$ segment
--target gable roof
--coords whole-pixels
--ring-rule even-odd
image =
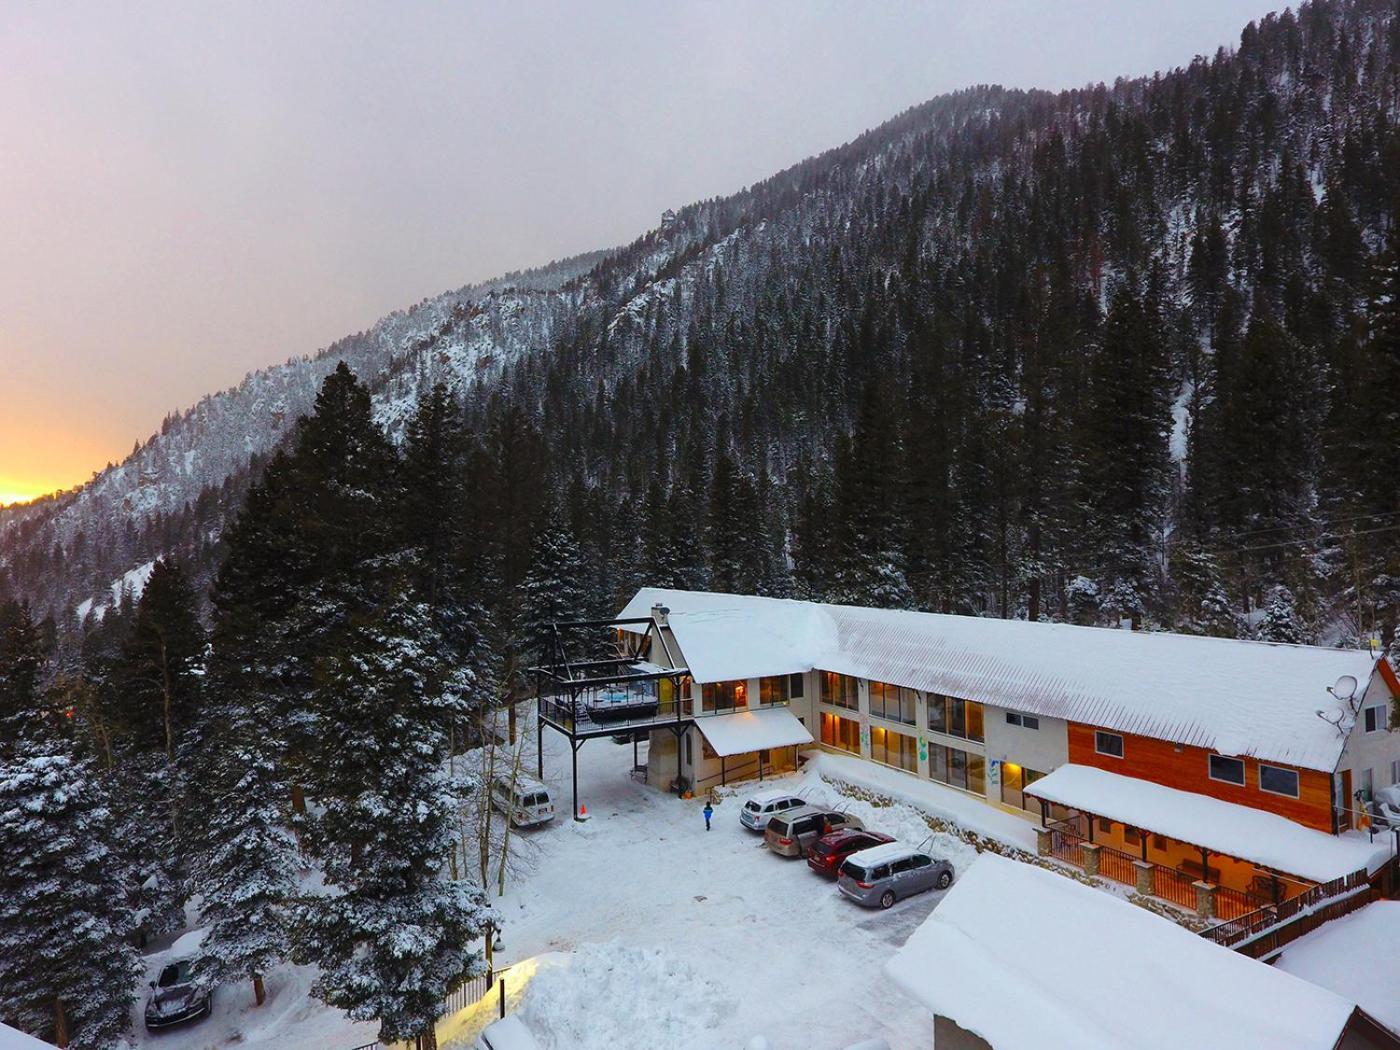
[[[986,853],[981,855],[886,965],[886,972],[911,996],[1002,1050],[1033,1046],[1051,1050],[1173,1050],[1186,1046],[1208,1050],[1267,1047],[1271,1050],[1331,1050],[1351,1020],[1356,1004],[1334,993],[1222,947],[1115,896],[1032,865]]]
[[[644,588],[625,606],[622,617],[645,617],[657,603],[669,608],[669,625],[693,677],[700,683],[790,673],[818,668],[1215,750],[1329,772],[1336,768],[1346,739],[1318,711],[1340,718],[1340,705],[1326,690],[1345,674],[1365,685],[1377,662],[1368,652],[1050,623],[865,608],[740,595]]]

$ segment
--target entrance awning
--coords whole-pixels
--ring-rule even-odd
[[[711,747],[721,758],[768,749],[813,743],[813,736],[785,706],[731,714],[700,717],[696,719],[696,724]]]
[[[1374,844],[1361,834],[1336,836],[1304,826],[1279,815],[1091,767],[1069,763],[1026,787],[1025,794],[1217,853],[1318,882],[1327,882],[1363,869],[1373,871],[1389,856],[1388,842],[1378,838]]]

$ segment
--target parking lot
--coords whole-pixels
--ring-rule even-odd
[[[504,923],[503,962],[615,939],[626,945],[659,949],[675,958],[676,980],[702,984],[715,1009],[694,1035],[693,1047],[743,1047],[760,1035],[769,1047],[836,1048],[880,1036],[896,1048],[928,1041],[931,1022],[926,1012],[893,988],[882,972],[883,963],[943,897],[933,890],[898,902],[887,911],[862,908],[839,895],[833,882],[809,870],[804,860],[779,857],[765,848],[762,834],[740,826],[740,795],[720,801],[708,833],[702,815],[703,800],[680,800],[637,783],[626,775],[632,754],[606,740],[589,742],[579,753],[580,796],[593,818],[582,825],[569,820],[566,743],[546,732],[546,776],[562,815],[551,824],[519,835],[521,871],[500,904]],[[791,776],[763,787],[787,786],[818,802],[839,797],[815,778]],[[906,809],[902,827],[881,827],[882,811],[855,802],[867,825],[909,841],[912,829]]]

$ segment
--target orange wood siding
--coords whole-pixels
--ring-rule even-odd
[[[1095,748],[1095,726],[1078,723],[1068,723],[1069,761],[1151,781],[1167,786],[1275,813],[1322,831],[1331,832],[1330,776],[1322,772],[1299,769],[1299,799],[1262,791],[1259,787],[1259,762],[1245,757],[1245,785],[1236,785],[1211,779],[1209,775],[1208,750],[1131,734],[1118,734],[1124,738],[1124,753],[1121,759],[1099,754]],[[1265,763],[1291,769],[1297,768],[1277,763]]]

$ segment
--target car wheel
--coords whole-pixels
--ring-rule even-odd
[[[943,890],[949,887],[953,880],[952,873],[944,869],[938,876],[935,883],[937,890]]]
[[[887,909],[891,907],[895,901],[895,895],[892,890],[886,890],[879,900],[879,904],[882,909]]]

